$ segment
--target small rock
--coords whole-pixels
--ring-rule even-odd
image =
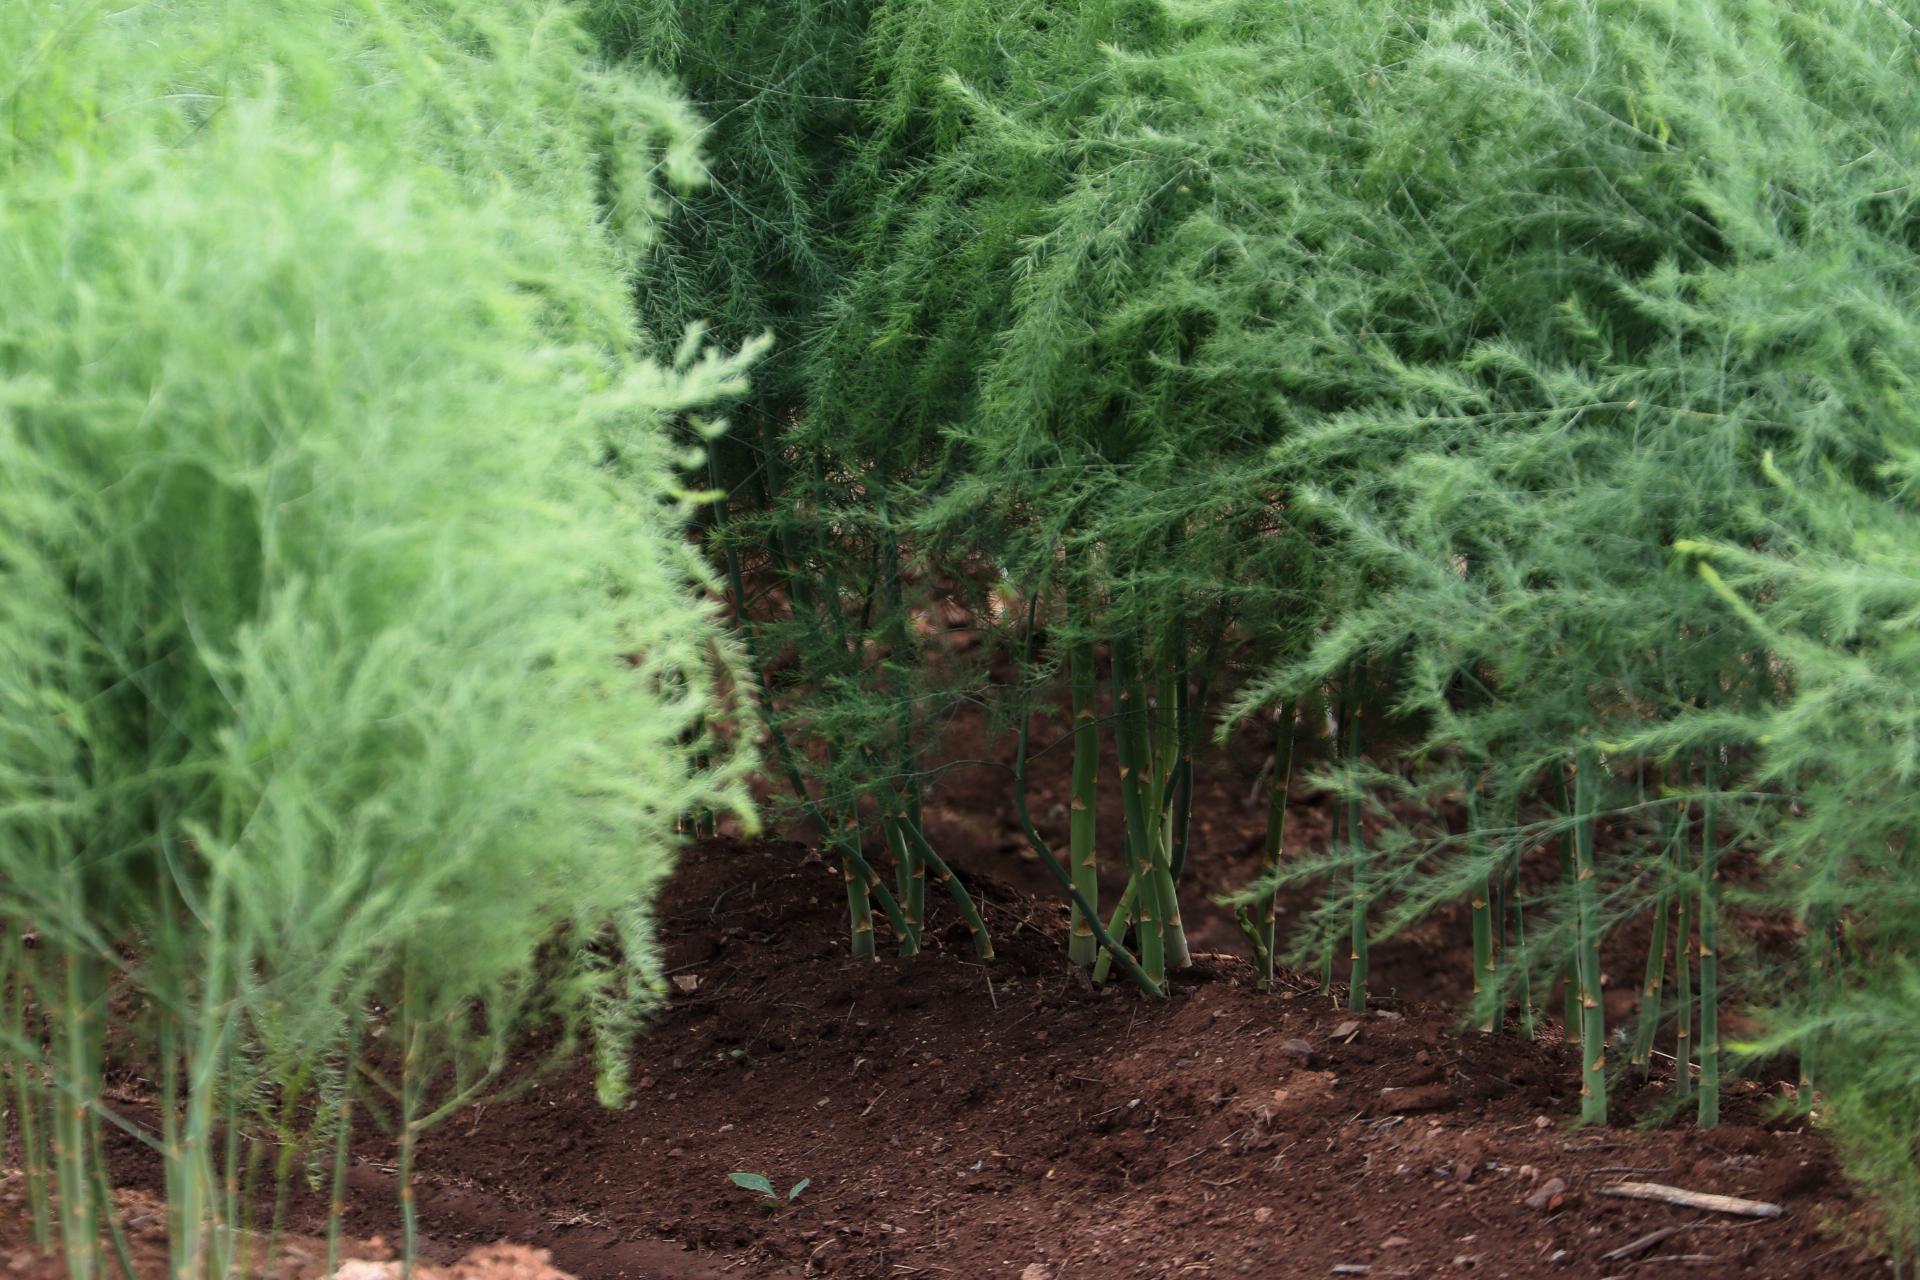
[[[1486,1156],[1484,1145],[1476,1138],[1468,1137],[1462,1140],[1452,1166],[1453,1177],[1460,1182],[1470,1182],[1478,1173],[1485,1162]]]
[[[1457,1269],[1465,1270],[1473,1268],[1479,1261],[1479,1255],[1462,1254],[1455,1256],[1452,1260],[1452,1266]]]
[[[1253,1216],[1256,1223],[1264,1224],[1270,1221],[1273,1215],[1273,1211],[1270,1207],[1262,1206],[1255,1209]]]
[[[676,988],[683,993],[690,994],[698,990],[701,984],[701,978],[696,974],[674,974],[670,980]]]
[[[1524,1203],[1526,1207],[1538,1210],[1549,1210],[1558,1209],[1565,1201],[1565,1194],[1568,1185],[1563,1178],[1556,1176],[1551,1178],[1525,1199]]]
[[[1308,1062],[1314,1057],[1314,1051],[1311,1045],[1303,1039],[1295,1038],[1286,1040],[1281,1046],[1282,1052],[1294,1057],[1303,1062]]]
[[[333,1274],[332,1280],[392,1280],[400,1274],[401,1264],[375,1262],[357,1259],[349,1259],[342,1262]]]
[[[1383,1249],[1394,1249],[1406,1247],[1412,1243],[1409,1237],[1398,1235],[1393,1235],[1382,1241],[1379,1247]]]
[[[1544,1115],[1538,1115],[1533,1123],[1536,1129],[1545,1129],[1550,1127],[1551,1121]]]
[[[1052,1270],[1046,1263],[1036,1262],[1026,1265],[1020,1274],[1020,1280],[1052,1280]]]
[[[1356,1019],[1348,1019],[1337,1025],[1333,1033],[1334,1038],[1347,1039],[1357,1034],[1361,1027],[1360,1021]]]

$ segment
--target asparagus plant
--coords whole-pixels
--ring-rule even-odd
[[[15,71],[0,141],[10,197],[0,205],[0,264],[10,291],[0,416],[0,770],[9,788],[0,812],[0,1060],[41,1239],[57,1236],[75,1280],[96,1276],[125,1243],[112,1224],[104,1125],[151,1141],[165,1180],[172,1274],[188,1277],[246,1267],[240,1243],[264,1179],[294,1176],[272,1145],[344,1161],[347,1100],[384,1116],[403,1141],[485,1088],[533,1021],[594,1035],[609,1100],[622,1095],[626,1044],[659,984],[644,907],[669,867],[674,816],[702,808],[746,811],[749,760],[695,726],[723,715],[732,654],[705,599],[715,585],[683,531],[692,507],[668,416],[739,387],[738,363],[652,347],[635,323],[629,296],[659,204],[655,177],[696,181],[695,123],[653,83],[602,72],[573,16],[510,0],[388,17],[297,0],[262,5],[210,0],[105,13],[28,0],[0,24],[0,57]],[[102,1081],[107,1044],[159,1085],[158,1139],[117,1114]]]

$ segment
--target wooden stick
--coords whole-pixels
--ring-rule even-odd
[[[1669,1226],[1651,1232],[1627,1244],[1602,1255],[1601,1261],[1607,1262],[1619,1261],[1643,1252],[1687,1229],[1682,1226]]]
[[[1754,1218],[1777,1218],[1784,1213],[1783,1207],[1775,1204],[1716,1194],[1691,1191],[1655,1183],[1626,1182],[1609,1185],[1600,1189],[1601,1195],[1653,1201],[1700,1210]]]

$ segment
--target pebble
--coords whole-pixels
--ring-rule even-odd
[[[1538,1210],[1545,1210],[1557,1208],[1563,1204],[1568,1185],[1563,1178],[1556,1176],[1551,1178],[1526,1198],[1524,1202],[1527,1207]]]

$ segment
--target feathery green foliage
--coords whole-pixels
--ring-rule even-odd
[[[628,294],[660,206],[655,179],[694,180],[694,127],[681,104],[644,79],[603,71],[570,12],[527,0],[351,6],[222,0],[118,9],[17,0],[0,26],[7,107],[0,137],[0,265],[9,298],[0,341],[0,892],[10,996],[4,1051],[40,1172],[49,1138],[71,1274],[94,1274],[105,1016],[142,1008],[135,1051],[165,1088],[162,1121],[177,1274],[224,1271],[243,1216],[235,1138],[277,1140],[323,1168],[347,1094],[362,1091],[400,1129],[404,1159],[419,1128],[490,1080],[531,1018],[596,1027],[607,1098],[623,1093],[621,1042],[654,992],[645,904],[668,866],[673,818],[696,804],[745,810],[744,753],[696,773],[686,746],[731,658],[703,601],[709,575],[680,533],[693,505],[664,417],[738,388],[738,366],[687,351],[673,368],[646,359]]]
[[[1204,723],[1337,705],[1368,739],[1312,778],[1334,792],[1345,843],[1317,860],[1285,848],[1284,778],[1249,929],[1261,964],[1282,946],[1258,915],[1285,879],[1324,879],[1327,905],[1293,930],[1296,960],[1346,940],[1361,978],[1366,941],[1446,904],[1475,903],[1476,1019],[1536,1027],[1535,995],[1562,981],[1591,1121],[1607,1117],[1600,948],[1622,919],[1677,912],[1670,1002],[1663,944],[1648,956],[1649,1008],[1629,1057],[1647,1068],[1672,1043],[1675,1092],[1716,1118],[1722,1002],[1777,1004],[1773,1049],[1799,1049],[1864,1177],[1895,1193],[1894,1236],[1912,1250],[1920,1182],[1889,1118],[1919,1082],[1872,1047],[1906,987],[1908,705],[1910,370],[1916,354],[1912,1],[1442,0],[1363,5],[1316,0],[876,0],[870,7],[623,8],[709,107],[732,175],[676,223],[665,321],[703,313],[701,273],[728,273],[731,336],[774,330],[784,350],[752,413],[756,432],[715,474],[732,496],[725,548],[775,682],[768,708],[791,728],[795,781],[830,835],[932,774],[924,725],[959,694],[996,698],[990,682],[940,667],[902,624],[938,575],[999,587],[1029,604],[1015,711],[1023,816],[1031,692],[1072,708],[1076,800],[1091,803],[1089,677],[1107,676],[1127,821],[1115,832],[1069,821],[1081,964],[1096,922],[1086,859],[1128,872],[1110,935],[1133,935],[1145,990],[1179,965],[1178,894]],[[1772,848],[1749,903],[1803,914],[1812,940],[1800,975],[1769,973],[1728,935],[1719,864]],[[1465,831],[1439,820],[1472,795]]]

